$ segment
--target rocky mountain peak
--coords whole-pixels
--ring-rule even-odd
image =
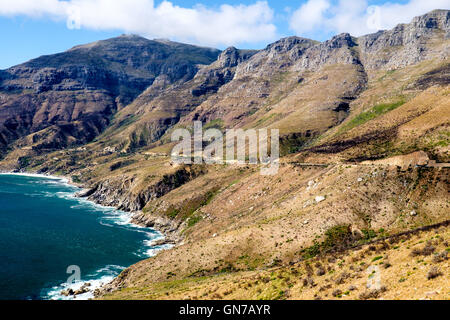
[[[267,46],[265,50],[268,51],[280,53],[284,53],[289,51],[293,49],[293,48],[297,46],[302,47],[308,47],[315,43],[317,43],[316,42],[310,39],[294,36],[290,37],[283,38]]]
[[[221,69],[222,68],[230,68],[235,67],[240,63],[248,59],[258,51],[254,50],[239,50],[234,47],[230,47],[226,49],[220,54],[220,55],[217,62]]]
[[[425,29],[440,29],[445,30],[448,32],[450,28],[450,10],[435,10],[431,12],[421,16],[416,17],[412,20],[411,25],[416,28]]]
[[[349,33],[342,33],[325,42],[319,43],[307,49],[299,58],[295,69],[298,71],[306,70],[315,71],[327,65],[334,64],[344,64],[359,65],[360,61],[358,56],[353,47],[358,46],[354,39]]]
[[[209,65],[217,59],[220,50],[177,43],[164,43],[133,35],[127,35],[78,46],[58,54],[42,56],[6,70],[0,72],[0,94],[6,95],[0,104],[0,149],[21,137],[46,129],[56,132],[58,137],[48,134],[49,138],[36,148],[63,148],[73,143],[78,144],[90,141],[107,127],[113,114],[130,103],[155,81],[159,77],[168,83],[185,82],[191,80],[199,70],[199,65]],[[40,138],[35,138],[35,144],[39,143]],[[15,125],[8,125],[12,120]],[[66,128],[70,123],[70,131]]]
[[[336,49],[344,47],[354,47],[356,44],[352,36],[348,33],[342,33],[340,34],[335,36],[330,40],[325,42],[325,45],[329,47],[331,49]]]
[[[328,66],[344,66],[349,70],[357,70],[358,76],[355,87],[363,89],[366,79],[380,70],[398,68],[436,57],[444,60],[449,54],[449,10],[436,10],[415,19],[410,24],[400,24],[394,29],[356,38],[347,33],[338,34],[324,43],[296,36],[283,38],[269,45],[264,50],[240,50],[234,47],[229,47],[223,51],[164,40],[151,40],[135,35],[126,35],[79,46],[58,54],[40,57],[15,67],[0,72],[0,119],[0,150],[19,138],[53,126],[54,131],[61,129],[60,123],[73,123],[69,140],[83,143],[89,141],[109,126],[114,114],[135,102],[127,114],[132,115],[137,110],[144,114],[158,107],[169,120],[157,118],[152,124],[158,137],[170,126],[180,121],[180,116],[188,113],[215,94],[223,94],[230,97],[237,92],[243,96],[252,97],[248,102],[249,113],[255,112],[257,103],[263,105],[273,89],[290,77],[294,84],[304,77],[303,73],[320,71]],[[234,100],[217,111],[217,117],[226,118],[221,112],[230,106],[240,109]],[[68,143],[51,144],[51,149],[65,147]],[[203,105],[206,113],[218,103]],[[61,133],[61,141],[67,138],[66,130]],[[90,128],[90,135],[85,138],[86,126]]]
[[[450,10],[436,10],[427,14],[414,18],[410,24],[400,24],[391,30],[381,31],[360,37],[357,41],[359,45],[364,63],[368,69],[386,68],[391,69],[413,64],[428,58],[436,52],[439,54],[448,54],[449,43],[445,41],[450,39]],[[442,46],[442,50],[431,50],[431,47],[426,44],[434,39],[439,41],[437,42]]]

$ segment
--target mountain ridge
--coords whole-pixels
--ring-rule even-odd
[[[90,132],[89,137],[76,136],[75,140],[90,141],[106,129],[115,113],[123,108],[150,88],[155,81],[161,86],[174,85],[178,82],[189,82],[200,71],[199,64],[209,65],[218,54],[218,50],[159,40],[150,40],[134,35],[123,35],[119,37],[76,46],[60,54],[44,56],[29,61],[25,63],[2,71],[0,89],[3,93],[31,90],[36,94],[57,91],[101,90],[96,96],[87,93],[91,100],[99,99],[99,93],[105,101],[102,110],[93,110],[95,121],[81,121],[84,126],[83,130],[71,124],[73,132]],[[426,54],[432,54],[425,44],[417,43],[417,39],[426,40],[438,30],[445,32],[444,40],[449,38],[449,10],[436,10],[415,19],[409,24],[400,24],[392,30],[384,31],[356,38],[344,33],[322,43],[312,40],[299,37],[288,37],[268,45],[264,50],[248,51],[252,55],[235,64],[236,70],[233,78],[243,77],[253,70],[259,70],[252,76],[260,76],[263,69],[269,77],[269,68],[257,68],[260,62],[269,58],[265,66],[273,65],[275,69],[288,69],[286,65],[295,64],[293,72],[315,71],[328,64],[360,64],[364,70],[377,70],[384,66],[393,69],[420,62]],[[229,71],[225,81],[222,74],[211,75],[222,79],[208,80],[197,88],[192,89],[197,96],[203,96],[208,93],[216,91],[231,80]],[[24,134],[17,135],[7,128],[20,126],[21,117],[14,119],[6,119],[13,123],[2,124],[2,140],[3,151],[12,142]],[[43,148],[60,145],[65,148],[69,143],[70,137],[65,137],[64,130],[59,130],[60,135],[55,137],[56,142],[48,141],[43,143]],[[37,132],[54,123],[42,116],[33,121],[40,123],[51,122],[44,125],[33,126],[24,132]],[[199,53],[199,59],[180,65],[178,56],[184,51],[189,55]],[[167,121],[172,126],[178,122],[181,117],[176,114],[172,119],[160,119],[159,122]],[[381,54],[380,51],[400,46],[405,49]],[[150,134],[149,142],[153,142],[161,137],[161,133]],[[70,122],[70,117],[56,114],[56,116]],[[24,119],[23,124],[29,127],[29,122]],[[448,48],[440,54],[448,55]],[[48,108],[39,114],[49,112]],[[290,55],[282,59],[286,52]],[[250,61],[240,66],[246,59]],[[150,124],[142,124],[149,129]],[[132,47],[134,52],[128,53]],[[78,64],[84,67],[74,67]],[[208,81],[215,83],[207,85]],[[206,57],[200,58],[203,53]]]
[[[118,110],[132,101],[161,75],[167,75],[169,82],[185,81],[193,77],[197,71],[199,64],[211,63],[221,51],[180,44],[165,44],[134,36],[115,38],[75,47],[63,53],[40,57],[3,71],[0,89],[5,100],[0,109],[8,109],[9,115],[3,113],[1,135],[4,151],[9,142],[21,137],[8,128],[16,126],[23,126],[23,132],[35,133],[47,128],[52,128],[58,132],[53,141],[44,141],[43,147],[66,147],[75,141],[88,142],[94,138],[107,127],[111,117]],[[33,123],[23,118],[19,109],[16,113],[8,106],[26,98],[32,112],[27,116]],[[57,125],[61,121],[67,122],[77,134],[73,136]],[[85,114],[91,114],[93,120],[78,116],[79,112],[73,112],[82,109]],[[77,108],[77,102],[84,105]],[[5,124],[8,120],[14,124]],[[83,130],[88,134],[84,138]]]

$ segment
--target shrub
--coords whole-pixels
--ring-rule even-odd
[[[366,291],[360,294],[359,298],[362,300],[374,299],[378,298],[381,294],[387,291],[387,287],[383,286],[379,289],[372,290],[370,291]]]
[[[336,289],[338,290],[333,291],[332,295],[335,297],[339,297],[339,299],[342,295],[342,291],[340,289]]]
[[[440,263],[447,260],[448,258],[448,253],[447,251],[443,251],[445,252],[439,253],[434,255],[433,260],[434,263]]]
[[[195,215],[189,218],[187,223],[189,228],[190,227],[191,227],[198,223],[198,222],[202,220],[202,216],[198,214],[196,215]]]
[[[316,272],[317,277],[318,276],[322,276],[326,274],[326,270],[321,266],[319,267],[318,268]]]
[[[433,266],[429,271],[427,275],[427,279],[430,280],[438,277],[442,275],[442,271],[441,273],[440,271],[437,267]]]
[[[411,256],[420,256],[418,255],[424,256],[428,256],[435,252],[436,248],[432,245],[431,241],[428,241],[426,245],[421,249],[416,248],[411,252]]]
[[[313,246],[304,249],[301,251],[303,259],[309,259],[323,253],[342,250],[350,246],[355,240],[350,228],[350,225],[339,225],[328,229],[325,233],[325,240],[321,243],[315,242]]]
[[[378,257],[374,257],[372,260],[372,262],[374,262],[382,259],[384,257],[380,256],[376,256]]]
[[[405,103],[404,99],[394,103],[386,104],[381,104],[374,106],[371,110],[361,113],[351,120],[346,124],[339,130],[340,133],[345,132],[363,124],[395,109],[404,104]]]

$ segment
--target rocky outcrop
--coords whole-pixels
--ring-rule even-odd
[[[143,212],[144,207],[153,200],[160,198],[173,190],[207,172],[204,168],[192,166],[187,166],[181,168],[154,181],[144,188],[140,187],[135,188],[138,183],[134,178],[129,178],[121,176],[104,180],[97,183],[92,187],[77,193],[77,197],[84,198],[101,205],[113,207],[126,212],[130,212],[131,222],[138,225],[155,229],[163,233],[165,237],[153,245],[172,244],[177,244],[182,241],[181,228],[184,222],[182,220],[172,219],[165,215]],[[132,191],[135,189],[139,190],[136,192]]]
[[[291,66],[301,57],[302,57],[307,50],[317,44],[317,42],[312,40],[299,37],[287,37],[269,45],[263,50],[254,55],[249,61],[238,66],[236,73],[236,78],[244,78],[249,76],[256,77],[267,77]]]
[[[144,188],[136,188],[139,191],[135,192],[134,191],[137,181],[132,177],[123,177],[121,176],[108,179],[98,182],[95,186],[77,195],[83,197],[102,205],[114,207],[127,212],[138,212],[144,208],[146,204],[152,200],[159,198],[171,191],[192,180],[204,173],[205,168],[187,167],[182,167],[171,173],[165,175],[158,180],[154,181]]]
[[[361,64],[357,51],[352,48],[357,47],[356,40],[350,34],[344,33],[334,37],[330,40],[312,47],[307,50],[296,65],[296,70],[299,71],[304,70],[315,71],[327,65],[346,64],[351,64],[356,65]]]
[[[221,54],[216,62],[209,67],[200,70],[196,77],[197,80],[201,81],[201,84],[192,89],[192,95],[197,96],[202,96],[211,93],[215,93],[224,85],[232,80],[235,74],[235,68],[241,63],[247,60],[254,55],[257,51],[243,50],[239,50],[233,47],[230,47]]]
[[[425,15],[414,18],[410,24],[401,24],[389,31],[380,31],[376,33],[360,37],[357,41],[361,52],[363,62],[366,68],[373,70],[379,68],[394,69],[417,63],[433,56],[436,56],[442,59],[450,55],[450,46],[448,41],[450,38],[450,10],[435,10]],[[442,47],[429,46],[429,42],[435,38]]]
[[[130,152],[142,147],[146,146],[160,139],[166,132],[170,128],[177,124],[183,116],[188,114],[210,97],[217,93],[222,87],[233,80],[238,66],[252,57],[258,51],[248,50],[240,50],[233,48],[228,48],[221,54],[215,62],[207,66],[203,66],[198,72],[192,80],[182,83],[176,83],[172,84],[168,82],[166,77],[160,77],[158,83],[151,86],[130,105],[121,111],[121,116],[113,126],[111,131],[120,128],[124,129],[121,123],[125,122],[127,117],[132,117],[137,114],[144,114],[145,115],[125,128],[127,139],[123,141],[123,133],[119,141],[127,145],[126,151]]]
[[[132,214],[131,222],[137,225],[155,229],[164,234],[164,238],[157,240],[152,243],[153,246],[168,244],[178,244],[182,242],[182,237],[181,233],[182,229],[181,226],[183,222],[179,220],[175,220],[165,216],[151,214],[139,212]]]

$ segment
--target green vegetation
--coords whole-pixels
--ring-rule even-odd
[[[169,218],[174,219],[177,217],[180,212],[179,210],[173,207],[171,207],[167,210],[166,214]]]
[[[325,233],[325,240],[321,243],[315,241],[314,245],[310,247],[305,249],[301,252],[304,259],[309,259],[314,257],[322,253],[328,252],[338,247],[342,246],[346,244],[353,239],[351,231],[349,225],[339,225],[328,229]]]
[[[197,217],[193,216],[196,211],[201,208],[209,204],[213,199],[218,192],[218,187],[211,190],[200,196],[191,199],[184,202],[184,204],[181,208],[177,208],[173,206],[171,206],[166,210],[165,215],[172,219],[178,218],[184,220],[189,219],[188,223],[188,227],[192,226],[201,220],[201,216]]]
[[[195,214],[195,215],[189,218],[187,224],[188,222],[188,228],[192,227],[193,226],[198,223],[198,222],[202,220],[202,216],[199,214]]]
[[[72,182],[75,183],[80,183],[82,182],[79,176],[77,175],[73,175],[71,178]]]
[[[196,214],[189,218],[188,223],[188,228],[192,227],[202,220],[203,218],[200,214]]]
[[[299,152],[311,138],[307,138],[303,136],[295,134],[291,134],[280,139],[280,155],[283,156]]]
[[[377,80],[380,82],[384,80],[395,73],[398,70],[390,70],[386,72],[385,75],[384,75]]]
[[[361,230],[363,237],[357,236],[353,234],[351,230],[350,225],[339,225],[328,229],[325,233],[325,239],[320,244],[316,239],[312,246],[306,248],[301,251],[302,257],[305,259],[310,259],[319,255],[329,253],[335,251],[339,251],[348,248],[352,246],[366,243],[370,241],[378,236],[385,236],[384,230],[380,235],[375,231],[371,229],[365,229]]]
[[[384,257],[380,256],[376,256],[378,257],[374,257],[372,260],[372,262],[375,262],[382,259]]]
[[[133,131],[130,136],[129,139],[130,139],[129,152],[132,153],[136,151],[138,149],[147,146],[151,141],[152,143],[153,136],[152,138],[152,133],[148,127],[144,126],[139,129],[140,131],[138,135],[137,131]]]
[[[136,163],[136,160],[126,160],[124,161],[120,161],[115,163],[110,166],[110,171],[114,171],[124,167],[126,167],[132,164]]]
[[[352,233],[349,225],[339,225],[328,229],[325,233],[325,239],[322,245],[323,249],[328,250],[347,242],[352,239]]]
[[[401,100],[394,103],[380,104],[375,106],[368,111],[361,113],[347,123],[341,127],[338,133],[340,134],[350,130],[354,128],[364,124],[371,120],[372,120],[397,108],[404,104],[406,100]]]
[[[275,122],[275,121],[280,119],[282,116],[281,114],[277,113],[273,113],[271,114],[263,117],[258,120],[255,124],[255,126],[256,128],[264,126],[263,125],[263,124],[267,126],[271,123]]]
[[[209,122],[205,125],[203,126],[203,130],[213,129],[217,129],[221,131],[223,131],[224,127],[224,121],[221,119],[216,119]]]
[[[20,168],[24,168],[30,165],[31,161],[31,157],[27,156],[23,156],[25,157],[21,157],[18,159],[18,163],[20,167]]]

